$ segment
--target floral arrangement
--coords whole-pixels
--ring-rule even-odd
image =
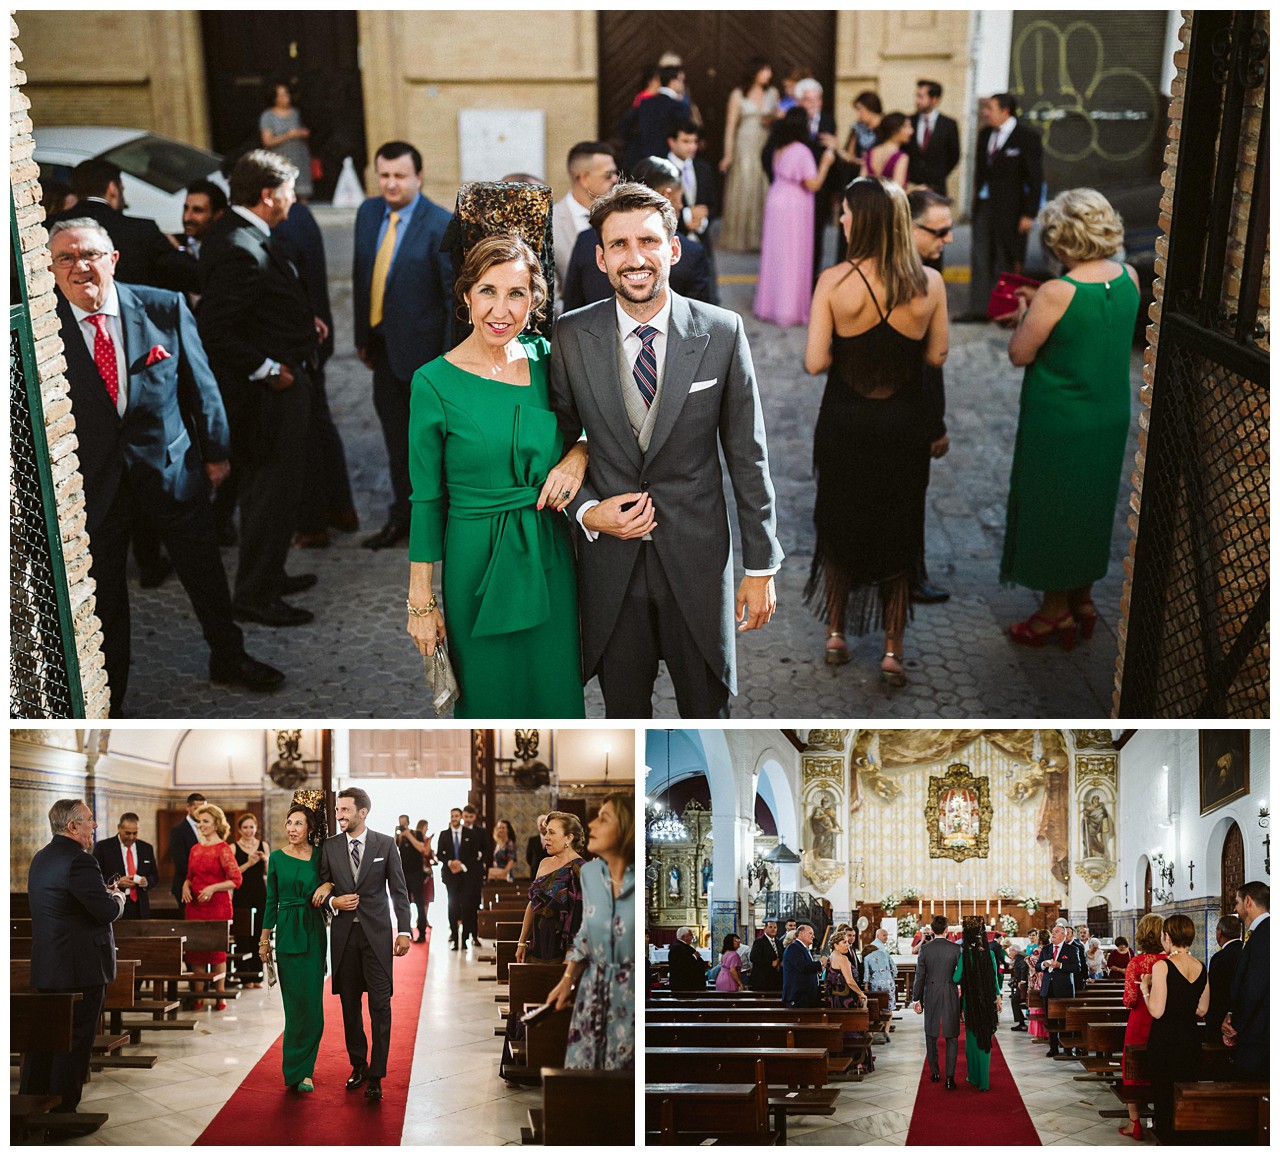
[[[1004,935],[1013,936],[1017,934],[1019,929],[1017,919],[1010,915],[1005,914],[1000,917],[1000,922]]]
[[[905,888],[902,892],[901,899],[905,901],[915,900],[919,898],[919,892],[917,888],[913,886]]]
[[[1021,904],[1029,913],[1033,913],[1037,911],[1041,905],[1037,897],[1029,895],[1022,899]]]
[[[912,938],[919,929],[919,921],[916,915],[907,915],[898,921],[898,936],[901,938]]]
[[[886,914],[891,914],[900,905],[900,899],[896,894],[890,893],[881,900],[881,905]]]
[[[1012,899],[1016,897],[1017,889],[1007,885],[997,889],[996,894],[1001,899]]]

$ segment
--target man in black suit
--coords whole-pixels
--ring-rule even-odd
[[[821,167],[823,157],[827,150],[837,148],[836,127],[833,115],[823,107],[824,94],[822,85],[814,78],[805,78],[797,83],[794,91],[795,99],[808,117],[809,144],[816,163]],[[826,229],[831,222],[833,197],[839,191],[835,165],[832,166],[823,185],[815,195],[814,227],[813,278],[815,284],[825,258],[824,244]]]
[[[1260,881],[1250,881],[1238,890],[1236,910],[1247,933],[1232,985],[1230,1011],[1222,1026],[1222,1041],[1236,1047],[1235,1078],[1242,1080],[1266,1080],[1269,1076],[1270,1043],[1269,1038],[1269,885]]]
[[[126,575],[128,543],[133,525],[143,518],[163,541],[202,628],[210,653],[210,678],[256,690],[271,690],[283,682],[283,673],[246,655],[242,632],[232,619],[230,599],[209,505],[210,488],[226,479],[230,449],[226,414],[193,319],[180,293],[117,283],[115,241],[92,218],[71,217],[51,226],[49,244],[55,281],[84,491],[86,528],[92,543],[94,577],[113,718],[123,716],[131,654],[130,615]]]
[[[196,792],[188,795],[186,802],[187,816],[171,830],[169,840],[169,856],[174,869],[171,885],[171,893],[178,902],[180,914],[184,912],[185,905],[182,899],[183,885],[187,878],[189,852],[199,840],[198,828],[194,817],[195,813],[207,801],[201,793]]]
[[[442,865],[442,878],[447,892],[451,950],[462,950],[466,948],[468,935],[475,925],[468,917],[467,907],[472,891],[472,877],[478,878],[477,893],[483,884],[484,870],[483,845],[476,829],[463,826],[463,809],[454,807],[450,813],[450,826],[440,834],[437,845],[437,857]]]
[[[754,991],[780,992],[782,985],[782,955],[777,939],[777,920],[770,919],[765,922],[763,931],[752,944],[750,951],[750,960],[749,987]]]
[[[1219,949],[1210,960],[1208,966],[1208,980],[1210,991],[1210,1003],[1205,1018],[1207,1041],[1215,1044],[1221,1036],[1222,1023],[1231,1009],[1231,996],[1235,975],[1244,946],[1241,936],[1241,921],[1237,915],[1230,914],[1219,918],[1216,929],[1216,939]]]
[[[686,926],[679,928],[668,952],[668,983],[670,991],[702,991],[706,989],[706,974],[709,966],[693,946],[693,930]]]
[[[942,86],[934,80],[917,80],[915,92],[915,112],[912,121],[914,131],[909,156],[909,183],[926,185],[940,196],[947,196],[947,179],[958,163],[961,155],[958,125],[954,119],[941,114],[939,106],[943,91]]]
[[[1037,965],[1037,970],[1043,973],[1041,998],[1047,1005],[1049,998],[1071,998],[1083,990],[1085,974],[1082,959],[1067,941],[1067,928],[1058,923],[1051,932],[1051,945],[1043,954]],[[1051,1032],[1049,1036],[1050,1047],[1047,1056],[1052,1057],[1059,1055],[1060,1041],[1058,1032]]]
[[[315,313],[296,270],[272,241],[271,230],[285,220],[294,202],[297,168],[277,155],[258,148],[242,156],[231,172],[231,209],[209,228],[201,253],[202,300],[198,327],[223,393],[232,435],[232,462],[238,476],[241,517],[240,552],[233,606],[239,618],[281,628],[311,622],[312,612],[286,603],[283,596],[314,586],[314,574],[287,576],[285,567],[305,485],[313,377],[318,365],[318,344],[328,337],[328,326]]]
[[[683,195],[680,230],[685,237],[700,240],[709,267],[711,292],[710,303],[720,305],[718,281],[711,239],[711,223],[720,216],[716,175],[710,163],[699,155],[700,131],[696,122],[686,118],[677,124],[674,132],[668,139],[667,158],[680,172]]]
[[[969,308],[964,320],[985,321],[989,296],[997,275],[1002,272],[1020,273],[1026,256],[1027,239],[1041,204],[1043,180],[1043,149],[1039,133],[1018,121],[1016,99],[1009,93],[999,93],[982,103],[983,126],[978,136],[973,179],[971,280]]]
[[[465,879],[464,913],[467,919],[464,935],[469,933],[473,945],[478,948],[483,946],[478,936],[478,912],[483,896],[483,888],[488,869],[492,864],[494,846],[488,830],[478,822],[478,810],[474,805],[468,804],[463,807],[462,826],[464,831],[469,831],[477,838],[480,849],[479,870],[468,870]]]
[[[688,111],[683,101],[685,90],[685,73],[679,66],[666,66],[659,71],[659,91],[630,109],[621,122],[620,133],[626,142],[623,163],[624,175],[629,175],[635,164],[647,156],[665,156],[668,146],[667,142],[680,123],[687,119]]]
[[[797,925],[796,936],[784,953],[782,967],[782,1002],[788,1008],[818,1007],[820,1003],[819,992],[819,978],[825,961],[814,957],[811,949],[816,935],[813,926],[805,921]]]
[[[958,987],[952,980],[956,964],[961,955],[961,946],[946,939],[948,923],[945,915],[933,916],[930,929],[933,935],[920,944],[912,993],[912,1006],[916,1014],[923,1014],[927,1061],[932,1082],[936,1083],[945,1078],[945,1089],[954,1091],[960,1021],[960,1003]],[[944,1041],[943,1071],[941,1073],[937,1050],[937,1040],[940,1035]]]
[[[48,814],[54,838],[32,858],[27,885],[32,919],[31,986],[41,992],[76,992],[82,997],[73,1004],[72,1046],[68,1053],[29,1052],[23,1059],[19,1092],[31,1095],[62,1095],[60,1112],[75,1113],[88,1072],[97,1022],[102,1010],[107,984],[116,977],[115,947],[111,924],[121,916],[126,898],[117,888],[106,886],[98,863],[91,853],[96,825],[90,808],[80,799],[56,801]]]
[[[73,169],[71,177],[72,190],[78,199],[75,205],[47,221],[49,228],[61,220],[90,217],[108,231],[119,254],[116,277],[125,283],[180,290],[194,289],[195,282],[189,262],[179,251],[175,243],[165,236],[154,221],[146,218],[127,216],[123,211],[126,206],[122,173],[116,165],[99,157],[81,162]]]
[[[537,877],[537,867],[546,856],[545,848],[542,841],[546,831],[547,814],[543,813],[536,817],[536,833],[531,836],[527,842],[526,853],[526,860],[530,873],[530,880]]]
[[[150,844],[138,839],[139,821],[137,814],[125,811],[118,822],[117,837],[99,841],[94,845],[93,852],[106,879],[116,879],[126,898],[122,919],[149,919],[149,890],[160,882],[154,849]]]

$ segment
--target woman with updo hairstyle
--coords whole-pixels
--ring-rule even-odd
[[[1136,270],[1114,258],[1124,240],[1123,222],[1107,200],[1093,189],[1071,189],[1056,196],[1038,214],[1044,247],[1067,271],[1038,287],[1019,287],[1017,311],[1000,320],[1016,327],[1007,351],[1013,365],[1025,368],[1012,467],[1000,581],[1043,592],[1041,605],[1028,619],[1008,627],[1012,641],[1039,648],[1056,639],[1068,651],[1079,637],[1090,639],[1099,616],[1092,600],[1092,584],[1106,575],[1131,415],[1133,389],[1130,378],[1133,337],[1140,299]]]
[[[242,959],[236,971],[246,989],[261,988],[262,964],[256,949],[266,898],[266,868],[271,849],[265,840],[259,838],[259,824],[257,815],[246,813],[239,817],[235,825],[237,837],[232,849],[242,874],[242,884],[233,894],[233,911],[243,912],[250,923],[248,944],[250,949],[249,959]]]
[[[1149,912],[1138,921],[1135,934],[1135,945],[1138,953],[1127,966],[1122,1003],[1131,1010],[1126,1025],[1124,1043],[1126,1051],[1130,1045],[1146,1047],[1153,1022],[1143,991],[1156,964],[1165,959],[1161,941],[1165,920],[1160,916]],[[1121,1134],[1140,1141],[1144,1135],[1138,1103],[1131,1101],[1127,1103],[1130,1127],[1121,1126],[1118,1130]],[[1149,1081],[1133,1078],[1126,1072],[1122,1052],[1122,1067],[1123,1085],[1134,1088],[1150,1087]]]
[[[185,920],[228,921],[233,918],[232,892],[241,885],[243,877],[231,848],[226,841],[231,829],[223,811],[216,805],[205,803],[194,814],[198,830],[198,841],[189,853],[187,877],[182,888]],[[224,988],[227,955],[225,951],[187,951],[186,958],[196,976],[206,976],[215,971],[219,974],[213,985],[221,998]],[[225,1010],[226,1002],[219,998],[213,1007],[215,1011]],[[196,1000],[195,1010],[203,1010],[203,1000]],[[195,989],[202,991],[205,984],[192,982]]]
[[[548,397],[550,342],[522,331],[547,308],[548,288],[534,250],[517,236],[499,235],[483,239],[469,251],[455,280],[457,308],[471,322],[471,333],[457,347],[419,369],[412,381],[409,439],[412,498],[408,632],[425,658],[446,638],[461,690],[454,717],[584,718],[575,578],[569,528],[563,511],[580,487],[587,464],[586,444],[562,433]],[[436,564],[447,559],[442,591],[432,592]]]
[[[903,113],[893,112],[881,117],[876,129],[876,143],[864,157],[864,175],[885,178],[906,190],[909,159],[906,149],[914,130],[911,120]]]

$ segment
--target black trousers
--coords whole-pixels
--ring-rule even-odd
[[[687,624],[652,543],[642,542],[618,619],[597,670],[609,718],[653,718],[652,694],[660,659],[665,661],[676,691],[678,711],[682,718],[729,718],[728,688],[706,662]]]
[[[945,1075],[947,1079],[954,1079],[958,1053],[958,1036],[944,1037],[945,1047]],[[939,1069],[937,1049],[937,1037],[926,1034],[926,1056],[929,1068],[932,1074],[939,1074]]]
[[[989,201],[976,200],[972,225],[971,277],[969,303],[969,312],[986,314],[991,291],[1000,272],[1020,272],[1026,257],[1027,237],[1017,233],[1017,240],[1010,244],[1006,231],[1000,228],[1000,222],[994,219]]]
[[[352,1067],[367,1065],[369,1077],[385,1078],[391,1031],[391,979],[385,972],[366,936],[360,923],[353,923],[336,970],[343,1015],[345,1042]],[[371,1053],[363,1022],[362,996],[367,991],[372,1040]]]
[[[410,901],[417,909],[417,919],[416,926],[419,931],[426,931],[426,911],[423,900],[423,894],[425,886],[425,876],[421,874],[413,875],[406,873],[405,878],[406,887],[408,891]]]
[[[238,476],[238,494],[241,516],[240,549],[234,596],[237,603],[249,605],[270,603],[280,597],[285,576],[285,568],[304,493],[308,485],[307,460],[312,388],[310,372],[299,367],[292,387],[275,392],[255,382],[248,385],[261,391],[254,411],[245,414],[245,424],[235,436],[236,453],[233,457],[233,470]]]
[[[371,335],[369,348],[373,359],[373,394],[374,406],[382,427],[387,453],[393,499],[388,512],[388,523],[408,527],[410,521],[409,426],[411,383],[396,376],[391,367],[381,335],[376,332]]]
[[[462,883],[459,882],[446,887],[447,895],[447,910],[451,941],[465,940],[467,933],[465,927],[465,901],[466,897]]]
[[[462,895],[462,909],[463,931],[464,938],[469,937],[474,942],[478,937],[478,912],[482,896],[482,880],[475,885],[467,884],[461,889]]]
[[[20,1093],[34,1095],[62,1095],[59,1111],[74,1112],[80,1102],[84,1083],[88,1078],[92,1050],[98,1020],[104,1004],[106,985],[75,989],[38,989],[42,991],[76,991],[82,996],[73,1006],[71,1050],[67,1053],[29,1052],[24,1056],[20,1077]]]
[[[324,370],[319,369],[313,381],[311,417],[306,455],[307,459],[306,471],[308,482],[299,513],[298,529],[305,533],[319,533],[327,528],[330,515],[343,514],[353,509],[354,504],[343,442],[332,416],[327,398]]]
[[[1026,1022],[1025,1006],[1020,996],[1018,986],[1015,979],[1011,994],[1011,1005],[1015,1023],[1015,1026],[1023,1026]]]
[[[148,512],[196,614],[213,660],[230,660],[244,653],[243,633],[231,616],[230,594],[215,533],[211,506],[202,498]],[[92,535],[93,561],[90,572],[96,584],[96,611],[102,623],[104,660],[110,692],[112,717],[122,717],[128,684],[131,658],[131,617],[126,576],[129,541],[136,515],[135,500],[124,480],[106,517]]]

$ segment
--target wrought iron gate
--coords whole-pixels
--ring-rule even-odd
[[[1266,12],[1198,10],[1192,26],[1171,225],[1119,706],[1119,717],[1267,717],[1269,707],[1269,334],[1258,313],[1269,241],[1269,86]]]
[[[10,504],[10,693],[12,718],[79,718],[84,716],[78,659],[61,544],[54,487],[51,474],[20,246],[11,206],[10,411]]]

